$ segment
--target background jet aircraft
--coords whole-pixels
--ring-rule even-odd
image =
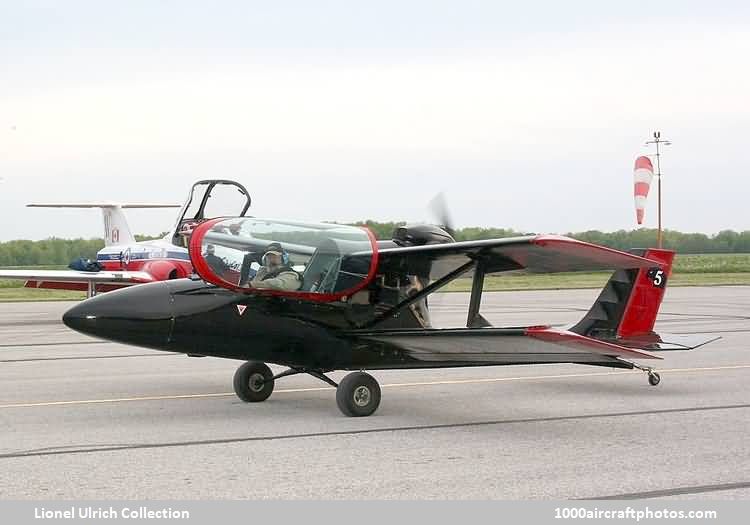
[[[713,339],[658,335],[652,331],[671,268],[674,251],[651,249],[631,254],[559,236],[541,235],[477,241],[455,242],[448,231],[427,225],[398,227],[391,240],[377,241],[365,228],[244,217],[208,221],[195,229],[190,240],[190,258],[199,277],[149,284],[107,294],[81,302],[66,312],[62,320],[71,328],[93,336],[166,351],[243,360],[233,379],[237,397],[248,402],[260,402],[270,397],[277,379],[304,372],[337,387],[336,402],[346,416],[370,416],[380,404],[380,386],[364,369],[422,368],[553,363],[571,363],[622,368],[638,368],[646,371],[652,386],[661,380],[656,372],[633,361],[660,359],[659,351],[692,349]],[[587,315],[576,325],[566,328],[539,326],[494,327],[480,314],[484,276],[512,271],[553,272],[613,269],[614,273]],[[473,282],[465,326],[441,328],[432,325],[426,297],[460,276],[472,276]],[[298,288],[281,290],[256,287],[245,279],[249,267],[266,259],[264,252],[281,256],[283,271],[298,273]],[[354,370],[338,384],[325,374],[334,370]],[[209,244],[225,263],[218,269],[207,257]],[[289,367],[275,376],[266,362]]]
[[[162,239],[137,242],[128,225],[123,209],[130,208],[148,208],[181,207],[173,204],[125,204],[103,203],[63,204],[30,204],[29,207],[70,208],[100,208],[103,214],[105,247],[97,253],[96,261],[101,267],[101,271],[50,270],[0,270],[0,279],[26,279],[25,287],[76,290],[85,290],[91,297],[99,291],[107,291],[136,284],[188,277],[192,272],[192,266],[186,245],[187,239],[195,226],[208,219],[221,216],[234,215],[244,216],[251,203],[247,190],[237,182],[219,179],[198,181],[194,184],[171,231]]]

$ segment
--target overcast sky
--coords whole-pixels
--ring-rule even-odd
[[[27,201],[182,201],[191,183],[200,178],[234,178],[251,189],[254,215],[316,220],[431,220],[426,204],[439,190],[445,192],[458,226],[495,226],[542,232],[635,228],[632,169],[636,155],[649,153],[643,145],[655,128],[674,143],[663,156],[665,227],[711,233],[724,229],[749,230],[750,156],[750,5],[746,2],[633,1],[621,2],[377,1],[224,2],[152,1],[0,1],[0,239],[102,236],[98,211],[25,209]],[[134,232],[157,233],[171,227],[174,211],[130,210],[128,214]],[[646,225],[656,226],[655,190],[649,197]]]

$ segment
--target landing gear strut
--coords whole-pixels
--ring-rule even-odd
[[[375,378],[364,372],[353,372],[349,374],[338,384],[325,375],[326,371],[300,368],[291,368],[274,376],[268,365],[261,362],[249,361],[239,367],[234,376],[234,390],[238,397],[245,402],[258,402],[265,401],[273,391],[275,380],[288,376],[303,373],[308,374],[336,388],[336,400],[339,408],[343,414],[352,417],[369,416],[377,410],[381,397],[381,389]]]

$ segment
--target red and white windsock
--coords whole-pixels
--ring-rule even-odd
[[[649,158],[645,156],[640,156],[635,160],[634,175],[634,195],[637,223],[640,225],[643,221],[647,197],[653,177],[653,167]]]

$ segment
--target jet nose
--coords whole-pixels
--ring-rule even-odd
[[[173,313],[171,292],[164,282],[138,285],[99,295],[76,304],[62,315],[64,324],[74,330],[95,337],[135,345],[157,348],[162,348],[168,344],[170,335]]]

